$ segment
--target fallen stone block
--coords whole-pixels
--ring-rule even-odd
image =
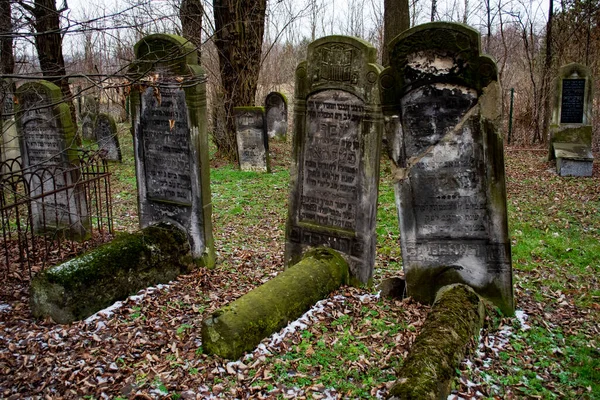
[[[30,302],[32,313],[36,318],[50,316],[55,322],[64,324],[83,319],[112,304],[116,301],[124,299],[142,289],[160,283],[167,283],[181,274],[189,271],[194,265],[186,233],[172,225],[162,224],[146,228],[134,234],[125,234],[102,246],[74,259],[48,269],[37,274],[32,281]]]
[[[348,264],[335,250],[324,248],[308,251],[300,262],[282,272],[276,277],[215,312],[202,322],[202,336],[203,348],[209,353],[230,359],[237,359],[246,351],[254,349],[262,339],[276,332],[298,318],[317,302],[347,282]]]

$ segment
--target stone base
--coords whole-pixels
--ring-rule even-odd
[[[587,177],[592,176],[593,164],[593,157],[590,148],[586,145],[575,143],[554,143],[553,145],[556,161],[557,173],[561,176],[566,176]]]

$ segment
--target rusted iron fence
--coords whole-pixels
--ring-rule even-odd
[[[6,280],[28,281],[38,271],[62,261],[111,238],[113,233],[110,176],[107,163],[98,152],[80,151],[79,156],[79,165],[68,167],[50,167],[23,169],[21,159],[11,159],[0,163],[0,187],[2,192],[0,199],[1,228],[3,241],[0,251],[0,275]]]

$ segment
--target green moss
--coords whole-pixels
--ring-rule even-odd
[[[217,311],[203,321],[202,330],[203,347],[209,352],[225,358],[234,359],[239,358],[245,351],[252,350],[264,338],[277,331],[299,317],[315,303],[329,294],[347,280],[348,266],[345,260],[336,252],[330,249],[320,248],[307,253],[301,262],[286,270],[271,280]]]
[[[467,285],[457,284],[442,288],[420,334],[417,338],[398,373],[398,381],[389,392],[392,397],[405,400],[412,399],[445,399],[449,392],[449,383],[465,353],[466,347],[473,337],[477,335],[483,323],[484,311],[484,306],[477,295]]]
[[[254,112],[259,112],[263,113],[265,112],[265,108],[261,106],[237,106],[239,107],[234,107],[234,112],[247,112],[245,111]]]

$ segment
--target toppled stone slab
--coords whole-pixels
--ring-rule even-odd
[[[348,273],[348,264],[335,250],[324,248],[308,251],[302,260],[263,285],[253,290],[226,306],[216,311],[202,322],[202,339],[203,347],[207,352],[229,359],[237,359],[246,351],[252,350],[266,337],[286,326],[289,322],[297,319],[313,305],[346,282]]]
[[[556,161],[557,171],[560,176],[566,176],[587,177],[592,176],[593,170],[593,156],[591,150],[591,148],[585,145],[576,143],[561,143],[555,142],[553,145]]]
[[[162,224],[146,228],[139,232],[120,236],[111,242],[74,259],[41,272],[32,279],[30,304],[34,317],[43,317],[50,316],[55,322],[64,324],[83,319],[119,300],[124,299],[128,296],[148,286],[171,281],[181,274],[189,271],[193,263],[187,236],[183,231],[171,225]]]
[[[424,324],[421,332],[415,341],[397,376],[398,380],[391,389],[388,398],[396,400],[401,399],[446,399],[450,391],[449,384],[457,368],[464,357],[466,347],[473,337],[477,336],[482,325],[485,314],[485,307],[477,294],[468,286],[461,283],[442,287],[438,293],[433,307]]]

